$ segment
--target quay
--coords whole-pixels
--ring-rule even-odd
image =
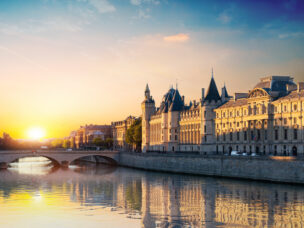
[[[74,160],[89,156],[100,157],[109,164],[154,171],[200,175],[246,179],[279,182],[304,184],[304,157],[280,156],[237,156],[215,155],[208,155],[172,153],[137,153],[121,151],[113,151],[109,150],[101,151],[69,151],[51,150],[49,151],[41,150],[35,151],[0,151],[0,168],[7,168],[10,163],[15,161],[20,158],[38,156],[46,157],[56,164],[66,167]]]

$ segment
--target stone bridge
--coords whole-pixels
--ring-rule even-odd
[[[69,164],[77,159],[82,158],[89,156],[95,156],[103,158],[111,164],[115,165],[118,163],[119,155],[119,151],[104,150],[106,151],[80,151],[74,150],[76,151],[53,150],[41,150],[27,151],[17,150],[15,151],[0,151],[0,169],[7,168],[9,164],[21,158],[32,157],[43,157],[47,158],[57,165],[60,165],[67,168]]]

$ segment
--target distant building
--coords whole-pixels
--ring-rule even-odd
[[[303,119],[304,105],[304,82],[295,84],[290,76],[272,76],[264,78],[248,93],[236,93],[234,97],[229,96],[225,85],[219,94],[212,72],[211,79],[207,93],[202,88],[202,95],[199,101],[192,101],[187,105],[177,89],[172,88],[165,94],[159,107],[156,107],[147,84],[145,92],[145,99],[142,103],[142,151],[169,151],[199,152],[204,154],[229,153],[233,150],[249,153],[283,155],[295,155],[304,153],[304,123]]]
[[[134,121],[138,118],[133,116],[129,116],[124,120],[120,121],[112,122],[113,141],[113,148],[117,150],[125,150],[132,149],[126,142],[126,136],[127,130],[134,122]]]
[[[83,148],[96,147],[93,143],[94,139],[97,138],[102,138],[100,139],[104,140],[107,138],[112,138],[112,129],[111,125],[91,125],[93,124],[89,125],[81,126],[77,131],[76,129],[76,133],[74,137],[74,147],[78,149]]]

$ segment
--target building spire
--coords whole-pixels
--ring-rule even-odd
[[[211,74],[212,78],[214,78],[213,70],[213,66],[212,68],[212,76]]]
[[[147,92],[151,91],[150,90],[147,82],[145,91]]]
[[[146,99],[150,99],[150,90],[148,84],[147,82],[145,92],[145,97]]]

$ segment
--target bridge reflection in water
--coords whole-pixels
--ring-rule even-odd
[[[127,227],[128,222],[133,227],[221,227],[225,226],[234,227],[304,227],[304,186],[296,186],[247,181],[167,174],[141,171],[129,169],[105,166],[99,167],[82,166],[67,170],[59,169],[45,175],[41,175],[17,172],[13,169],[0,172],[0,217],[2,222],[11,217],[9,213],[14,213],[14,223],[12,227],[24,227],[17,222],[32,212],[36,208],[30,203],[33,199],[42,209],[37,215],[45,210],[56,216],[56,224],[63,225],[70,227],[81,224],[83,215],[87,216],[89,210],[91,215],[84,220],[88,227],[94,227],[95,222],[100,226]],[[36,224],[45,227],[54,227],[46,220]],[[70,219],[70,226],[64,223],[65,219]],[[33,197],[23,197],[24,191]],[[45,204],[41,205],[44,198],[50,201]],[[126,225],[120,226],[116,224],[120,222]],[[37,191],[40,195],[37,202]],[[112,219],[106,219],[105,214]],[[28,202],[23,204],[17,201]]]

